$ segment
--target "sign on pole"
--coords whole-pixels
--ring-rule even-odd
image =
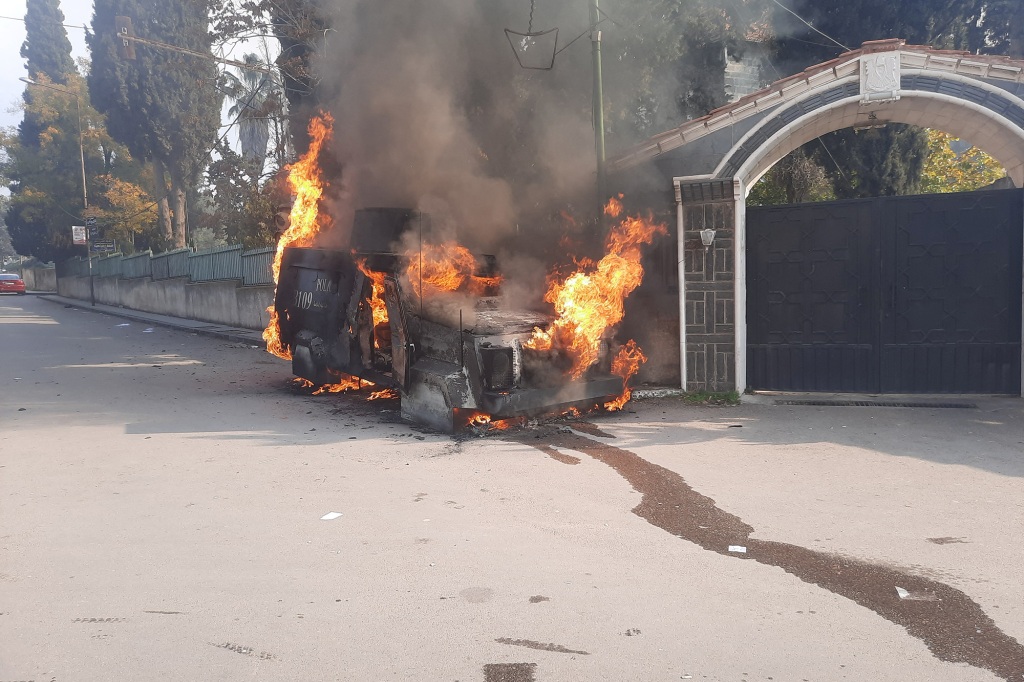
[[[96,240],[91,243],[91,248],[92,252],[97,253],[116,252],[116,245],[114,240]]]
[[[87,245],[86,226],[72,226],[73,244],[76,245]]]

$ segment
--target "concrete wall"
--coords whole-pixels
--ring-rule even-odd
[[[191,283],[187,277],[153,281],[149,278],[125,279],[114,277],[95,277],[93,284],[96,303],[165,315],[208,322],[246,329],[263,330],[269,322],[268,308],[273,304],[274,286],[242,286],[240,280]],[[90,300],[90,283],[88,277],[62,277],[56,283],[56,289],[60,295],[85,301]]]
[[[57,291],[57,285],[56,270],[53,268],[29,268],[22,271],[22,277],[29,291],[44,291],[53,292]]]

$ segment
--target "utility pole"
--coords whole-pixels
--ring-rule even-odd
[[[605,170],[605,150],[604,127],[603,94],[601,32],[599,28],[600,16],[598,0],[590,0],[590,15],[592,50],[593,92],[593,123],[595,131],[595,144],[597,171],[598,213],[599,225],[603,220],[604,203],[607,197]]]

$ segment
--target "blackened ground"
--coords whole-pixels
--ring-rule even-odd
[[[784,543],[751,539],[754,529],[739,518],[718,508],[714,500],[693,490],[679,474],[646,461],[634,453],[562,428],[548,428],[544,434],[533,432],[516,434],[517,441],[535,448],[564,463],[575,464],[572,457],[555,449],[574,450],[609,465],[643,496],[633,513],[671,534],[719,554],[781,568],[800,579],[847,598],[906,629],[908,633],[922,640],[939,660],[959,662],[986,669],[1007,680],[1024,679],[1024,646],[1003,632],[981,608],[964,593],[946,584],[889,567]],[[608,436],[591,424],[580,424],[573,427],[599,437]],[[915,598],[902,598],[896,589],[897,585]],[[729,551],[730,545],[746,548],[745,553]]]

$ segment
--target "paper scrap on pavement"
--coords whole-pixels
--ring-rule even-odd
[[[116,327],[126,327],[130,326],[130,323],[123,323],[116,325]]]
[[[926,601],[940,601],[940,599],[934,594],[923,592],[911,592],[901,587],[897,586],[895,588],[901,600]]]
[[[143,330],[143,333],[152,333],[154,332],[154,328],[148,328]]]
[[[731,545],[727,548],[729,552],[744,553],[748,552],[745,546]]]
[[[330,512],[321,517],[321,520],[333,520],[338,518],[342,516],[342,513],[338,512]]]

